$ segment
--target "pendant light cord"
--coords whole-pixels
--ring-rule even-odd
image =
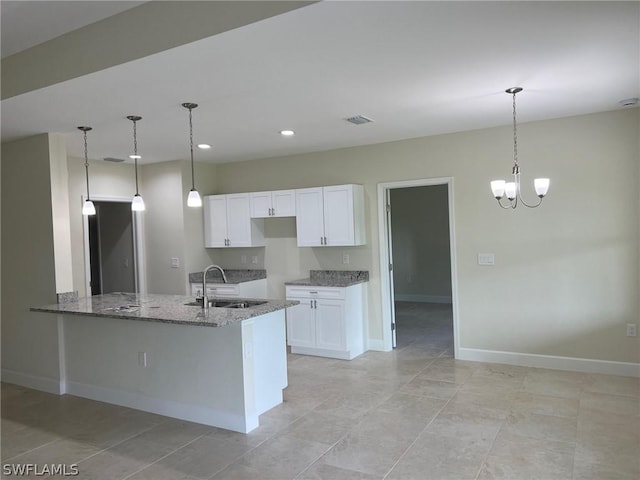
[[[519,172],[518,158],[517,141],[517,133],[516,110],[516,93],[514,90],[513,94],[513,124],[514,146],[514,173]]]
[[[88,159],[87,134],[87,130],[83,130],[84,138],[84,150],[85,162],[84,166],[85,166],[86,181],[87,197],[87,201],[90,200],[89,187],[89,183],[88,166],[89,168]]]
[[[192,109],[190,106],[189,111],[189,119],[190,141],[190,152],[191,162],[192,184],[192,190],[195,190],[195,176],[194,169],[193,146],[193,138],[192,115]]]
[[[133,123],[134,157],[134,163],[135,177],[136,191],[136,195],[139,195],[138,184],[138,175],[137,164],[138,160],[137,149],[137,130],[136,125],[137,121],[133,119]]]

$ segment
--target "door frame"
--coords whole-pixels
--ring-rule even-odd
[[[393,312],[395,312],[394,301],[391,297],[391,287],[393,283],[393,273],[389,270],[390,256],[390,247],[388,239],[387,202],[390,190],[403,188],[424,186],[447,185],[448,189],[448,205],[451,271],[452,309],[453,322],[454,354],[455,359],[459,356],[459,329],[457,283],[457,272],[454,203],[454,177],[440,177],[436,178],[379,183],[377,187],[378,207],[378,224],[380,263],[379,262],[383,331],[383,348],[385,352],[393,349],[392,342],[392,326]]]
[[[134,260],[134,273],[136,293],[146,293],[147,289],[145,271],[146,273],[145,262],[144,237],[141,212],[132,211],[133,250]],[[90,248],[89,235],[88,216],[83,215],[84,258],[85,270],[85,288],[86,296],[91,296],[91,288],[90,284],[91,276]],[[131,203],[131,197],[107,196],[92,196],[90,200],[98,202],[108,202]],[[82,205],[86,199],[86,196],[82,194]]]

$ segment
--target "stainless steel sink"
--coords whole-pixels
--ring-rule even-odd
[[[267,303],[266,301],[244,300],[240,301],[232,300],[214,300],[209,302],[210,308],[249,308],[254,306],[261,305]],[[192,302],[185,303],[186,306],[196,306],[203,307],[202,298]]]

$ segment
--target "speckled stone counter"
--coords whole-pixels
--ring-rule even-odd
[[[288,307],[298,302],[279,300],[268,300],[263,304],[245,308],[227,308],[211,307],[206,314],[200,306],[184,305],[193,301],[192,297],[177,295],[168,295],[150,294],[146,295],[127,293],[112,293],[110,294],[81,298],[75,301],[37,307],[32,307],[31,311],[127,319],[188,325],[217,327],[229,325],[251,318],[256,317]],[[235,302],[241,302],[248,299],[229,298]],[[220,297],[215,300],[225,300]]]
[[[227,278],[227,283],[232,284],[237,284],[250,281],[258,280],[266,278],[266,270],[262,269],[248,269],[244,270],[234,269],[225,270],[225,274]],[[223,283],[222,277],[219,271],[214,268],[207,273],[207,283]],[[202,283],[203,272],[196,272],[192,273],[189,273],[189,283]]]
[[[346,287],[369,281],[369,271],[348,271],[326,270],[311,270],[309,278],[285,282],[285,285],[318,286],[335,287]]]

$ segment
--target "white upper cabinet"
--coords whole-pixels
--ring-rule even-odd
[[[247,247],[264,246],[264,229],[262,220],[255,220],[251,218],[251,207],[250,196],[247,192],[242,194],[214,195],[204,196],[204,243],[206,248]]]
[[[362,185],[344,185],[300,189],[296,190],[296,216],[297,242],[298,246],[352,246],[365,244],[364,191]]]
[[[292,217],[296,215],[295,202],[295,190],[281,190],[278,191],[254,192],[250,194],[251,208],[251,217],[256,218],[285,217]]]

